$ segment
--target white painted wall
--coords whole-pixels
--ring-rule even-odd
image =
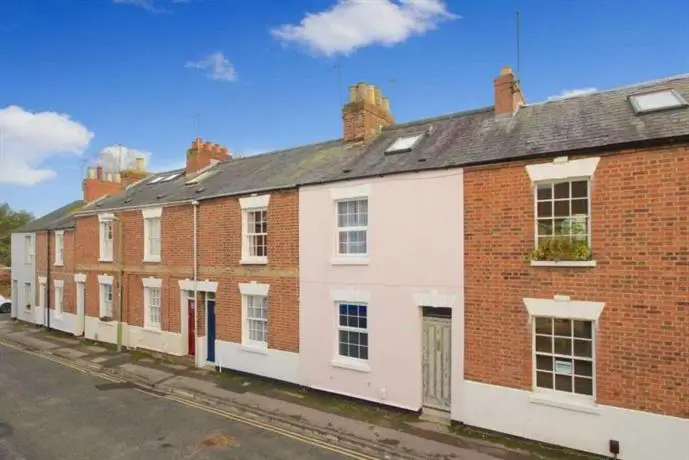
[[[241,344],[216,340],[216,365],[224,369],[234,370],[298,384],[300,383],[299,369],[300,355],[295,353],[271,349],[263,351],[245,347]]]
[[[77,318],[75,314],[68,313],[64,313],[58,317],[55,313],[55,310],[51,309],[47,311],[49,311],[50,319],[50,328],[53,329],[68,333],[73,334],[75,333],[75,329]]]
[[[87,339],[109,343],[116,344],[117,342],[117,321],[103,322],[97,318],[86,316],[85,321],[85,331],[84,335]]]
[[[37,321],[37,317],[43,319],[42,315],[38,316],[35,311],[36,305],[36,293],[37,283],[35,259],[36,261],[36,240],[35,233],[13,233],[11,236],[11,286],[14,286],[13,280],[17,281],[18,292],[10,294],[13,300],[12,307],[12,317],[16,317],[21,320],[33,323],[43,324],[44,321]],[[25,237],[30,236],[33,249],[33,255],[31,262],[27,262],[25,248]],[[24,292],[24,286],[26,282],[31,283],[31,297],[27,299]],[[26,308],[27,303],[31,305],[31,309]]]
[[[686,460],[689,455],[689,420],[608,406],[598,405],[594,413],[584,412],[532,402],[531,392],[467,381],[464,385],[463,404],[455,419],[471,425],[539,441],[609,456],[608,445],[610,438],[620,442],[620,458],[627,460]]]
[[[186,354],[186,348],[184,343],[182,334],[163,331],[158,331],[130,325],[125,325],[125,343],[127,347],[140,348],[178,356],[182,356]]]
[[[452,363],[453,407],[461,400],[463,372],[463,242],[463,172],[457,170],[400,175],[302,188],[300,192],[300,375],[302,383],[310,387],[418,411],[422,404],[422,316],[418,298],[445,299],[449,306],[453,308]],[[338,366],[336,297],[347,291],[368,300],[369,357],[367,370]],[[336,200],[363,192],[368,195],[368,264],[342,265],[336,256]]]

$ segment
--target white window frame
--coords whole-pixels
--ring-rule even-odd
[[[64,295],[64,280],[54,280],[54,314],[56,318],[62,318],[64,313],[63,309]]]
[[[592,207],[592,190],[591,186],[595,172],[600,161],[600,157],[594,157],[572,160],[565,156],[554,158],[552,162],[528,165],[525,168],[532,184],[534,213],[533,219],[534,231],[534,247],[538,248],[538,186],[542,184],[555,184],[565,182],[587,181],[587,197],[588,201],[587,218],[587,235],[589,248],[593,250],[591,205]],[[549,261],[531,260],[531,266],[538,266],[590,267],[596,266],[596,262],[592,260],[580,261]]]
[[[532,393],[530,399],[532,403],[541,404],[580,412],[596,414],[600,412],[596,403],[596,337],[600,316],[605,306],[604,302],[582,301],[574,301],[569,296],[557,295],[552,299],[524,298],[523,301],[529,316],[529,322],[532,326],[531,330],[532,346]],[[535,320],[538,316],[554,319],[566,319],[574,321],[590,321],[592,326],[593,396],[584,395],[536,387],[536,348]]]
[[[12,281],[12,293],[11,291],[12,302],[13,306],[19,305],[19,300],[20,296],[19,289],[19,285],[18,280],[14,279]]]
[[[371,214],[371,186],[367,184],[362,185],[350,186],[337,186],[330,189],[331,198],[333,202],[333,224],[334,228],[333,243],[333,255],[331,263],[334,265],[366,265],[369,263],[371,226],[370,218]],[[367,209],[367,226],[361,229],[366,230],[366,242],[367,254],[340,254],[339,241],[340,228],[338,225],[338,203],[344,201],[355,201],[357,200],[367,200],[368,204]],[[355,230],[355,228],[346,227],[348,229]]]
[[[103,318],[107,317],[112,318],[114,317],[114,290],[113,283],[114,277],[110,275],[98,275],[99,291],[99,318]],[[108,307],[108,301],[106,297],[107,292],[109,291],[111,299],[109,300],[110,304]]]
[[[354,363],[361,364],[368,363],[370,358],[369,352],[370,348],[369,340],[370,335],[369,320],[369,307],[368,303],[361,302],[339,301],[335,303],[336,308],[337,326],[337,360],[342,361],[348,361]],[[340,332],[353,332],[366,335],[367,340],[366,349],[366,358],[356,357],[341,354],[340,349],[341,342],[340,337]],[[364,307],[366,312],[366,328],[344,325],[340,325],[341,313],[341,307],[345,305],[360,307]]]
[[[162,279],[159,279],[150,277],[143,279],[144,295],[144,329],[159,331],[162,329],[163,302]],[[158,307],[158,321],[151,321],[151,299],[156,297],[152,295],[157,293]]]
[[[24,236],[25,258],[25,263],[30,265],[33,261],[34,255],[34,250],[33,239],[31,235],[26,235]]]
[[[241,248],[241,257],[240,264],[268,264],[268,233],[271,231],[267,224],[268,216],[268,210],[270,199],[270,194],[257,196],[247,197],[239,199],[240,206],[242,213],[242,224],[241,235],[242,239]],[[250,234],[248,230],[249,214],[256,212],[265,212],[267,233],[263,234]],[[266,241],[266,256],[261,256],[251,255],[250,251],[252,238],[259,235],[265,235]]]
[[[25,298],[23,300],[25,310],[29,310],[33,307],[34,299],[32,299],[32,283],[30,282],[25,282],[24,285],[24,296]],[[19,308],[19,305],[17,305],[17,312]]]
[[[99,215],[99,262],[112,262],[114,259],[114,224],[115,218],[113,213],[103,213]],[[108,233],[106,229],[110,229],[110,235],[109,242],[107,237]]]
[[[55,261],[54,266],[64,266],[64,231],[60,230],[55,232]]]
[[[270,315],[269,295],[270,284],[261,284],[253,281],[249,283],[239,283],[239,288],[242,300],[242,342],[243,348],[249,351],[266,351],[268,347],[268,342]],[[266,342],[258,341],[250,339],[249,321],[250,319],[248,313],[249,299],[250,297],[263,298],[265,302],[266,316],[265,322],[266,334]]]
[[[162,208],[153,208],[143,209],[142,212],[144,224],[144,255],[143,262],[161,262],[162,246]],[[158,222],[158,236],[157,234],[159,252],[157,254],[151,253],[151,241],[157,237],[151,234],[151,227],[154,222]]]
[[[371,372],[370,363],[372,358],[371,351],[371,311],[370,292],[350,286],[342,288],[332,288],[330,294],[333,305],[334,318],[333,329],[333,357],[331,361],[331,366],[338,368],[365,373]],[[366,360],[339,355],[339,342],[340,320],[339,316],[340,304],[348,304],[365,305],[367,308],[367,326],[366,330],[368,335],[368,359]]]
[[[40,309],[46,307],[47,288],[47,277],[38,277],[39,286],[38,299],[38,305]]]

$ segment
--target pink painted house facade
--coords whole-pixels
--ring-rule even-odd
[[[458,409],[463,377],[463,251],[462,242],[463,220],[462,169],[397,175],[300,188],[300,371],[302,383],[309,387],[416,411],[425,408],[447,414]]]

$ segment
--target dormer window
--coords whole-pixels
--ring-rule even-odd
[[[677,92],[674,90],[663,90],[654,92],[629,96],[629,100],[636,114],[640,114],[683,107],[688,105],[687,101]]]
[[[407,152],[412,150],[416,146],[423,136],[423,134],[416,135],[397,138],[393,143],[385,152],[387,154],[391,154]]]

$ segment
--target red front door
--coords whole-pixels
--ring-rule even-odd
[[[189,355],[195,355],[195,330],[196,316],[195,299],[188,299],[188,345]]]

